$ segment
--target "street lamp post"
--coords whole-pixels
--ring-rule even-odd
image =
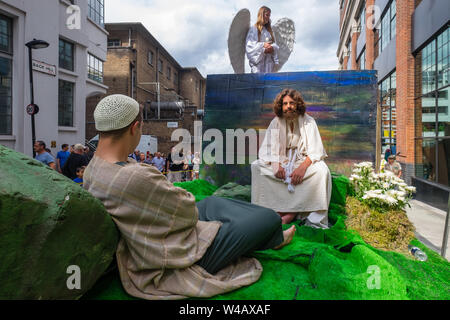
[[[27,113],[31,115],[32,142],[33,154],[33,159],[36,155],[34,148],[34,144],[36,140],[35,133],[35,120],[34,116],[39,110],[38,106],[34,102],[34,94],[33,79],[32,56],[32,49],[37,49],[46,48],[50,45],[46,41],[40,40],[33,39],[33,40],[25,44],[28,48],[29,54],[29,68],[30,88],[30,92],[31,102],[26,109]]]

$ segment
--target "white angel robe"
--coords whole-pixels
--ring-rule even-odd
[[[261,32],[260,41],[258,41],[258,31],[255,26],[251,26],[247,34],[246,41],[246,53],[252,73],[269,73],[274,72],[274,65],[279,63],[278,55],[279,47],[275,42],[271,35],[264,26]],[[264,45],[265,42],[272,42],[272,46],[274,50],[273,53],[265,53],[264,50],[265,50]]]
[[[294,121],[294,132],[291,131],[285,118],[275,117],[270,124],[258,153],[258,159],[251,164],[252,175],[251,198],[252,203],[273,209],[278,212],[298,212],[297,218],[306,217],[306,224],[313,227],[328,228],[328,208],[331,196],[332,183],[330,171],[323,160],[327,157],[318,128],[314,119],[310,115],[298,116],[298,121]],[[308,156],[313,163],[307,168],[303,181],[294,187],[294,192],[288,192],[288,186],[283,180],[276,178],[274,174],[277,163],[285,164],[289,161],[287,157],[290,148],[297,151],[294,166],[295,170]]]

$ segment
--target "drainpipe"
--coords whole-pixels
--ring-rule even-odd
[[[159,72],[159,47],[156,47],[156,67],[157,65],[156,71],[156,75],[157,97],[158,111],[157,116],[158,114],[158,120],[160,120],[160,91]]]

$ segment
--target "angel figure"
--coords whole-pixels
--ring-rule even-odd
[[[295,28],[294,23],[291,19],[285,18],[278,20],[276,24],[272,27],[270,18],[271,12],[270,8],[263,6],[258,11],[257,21],[254,26],[250,26],[250,13],[248,9],[244,9],[240,10],[233,20],[230,28],[228,40],[228,49],[231,63],[235,73],[245,73],[245,55],[247,55],[252,73],[269,73],[279,71],[284,64],[288,59],[293,49],[293,45],[295,41]]]

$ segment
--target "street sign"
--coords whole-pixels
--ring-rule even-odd
[[[33,115],[38,113],[39,111],[39,107],[35,104],[30,104],[26,107],[26,111],[29,115]]]
[[[170,128],[178,128],[178,122],[167,122],[167,127]]]
[[[39,61],[33,59],[32,64],[33,70],[39,71],[43,73],[50,74],[48,75],[56,76],[56,66],[54,65],[52,65]]]

